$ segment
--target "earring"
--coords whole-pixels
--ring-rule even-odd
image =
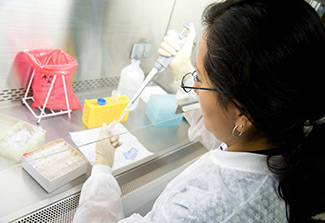
[[[233,128],[232,133],[235,138],[239,138],[243,133],[244,132],[240,132],[237,136],[236,134],[236,131],[239,126],[237,126],[237,125]],[[243,128],[243,125],[240,125],[241,128]]]

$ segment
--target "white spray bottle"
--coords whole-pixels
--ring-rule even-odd
[[[128,98],[130,100],[134,97],[137,91],[140,87],[143,82],[145,76],[143,71],[140,67],[140,60],[138,59],[132,59],[130,64],[123,68],[121,72],[120,78],[118,86],[118,91],[122,93],[120,94],[125,94]],[[137,107],[139,99],[137,99],[132,105],[129,110],[133,110]]]

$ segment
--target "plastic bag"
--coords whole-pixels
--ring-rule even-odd
[[[44,103],[55,75],[56,77],[50,96],[46,105],[46,108],[54,110],[67,110],[67,105],[63,82],[62,76],[64,76],[69,106],[70,110],[79,109],[83,109],[80,103],[75,95],[72,90],[71,82],[70,82],[72,74],[78,65],[77,61],[67,53],[60,49],[38,49],[36,50],[27,50],[22,52],[25,56],[27,60],[32,66],[34,68],[35,72],[32,85],[34,102],[33,101],[32,107],[42,107]]]

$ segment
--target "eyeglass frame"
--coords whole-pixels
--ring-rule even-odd
[[[184,80],[187,75],[191,74],[194,80],[194,84],[195,83],[197,75],[195,75],[196,71],[195,69],[193,72],[189,72],[184,75],[183,76],[181,82],[181,88],[185,91],[183,92],[189,93],[192,89],[203,90],[217,91],[216,89],[212,88],[206,88],[196,87],[192,86],[194,87],[186,86],[184,84]],[[185,90],[188,89],[190,90]]]

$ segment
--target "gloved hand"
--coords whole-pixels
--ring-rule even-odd
[[[118,121],[114,121],[108,125],[105,124],[107,123],[103,123],[99,136],[98,141],[96,144],[96,148],[95,165],[99,164],[106,165],[110,167],[113,167],[115,149],[121,145],[121,142],[118,141],[119,137],[117,136],[113,136],[112,130],[116,124],[117,122]]]
[[[169,65],[170,67],[175,81],[180,81],[181,79],[186,73],[195,71],[190,60],[194,39],[196,34],[193,23],[188,24],[190,27],[185,43],[181,49],[179,47],[180,40],[176,34],[170,30],[164,38],[158,50],[158,55],[167,57],[176,56]]]

